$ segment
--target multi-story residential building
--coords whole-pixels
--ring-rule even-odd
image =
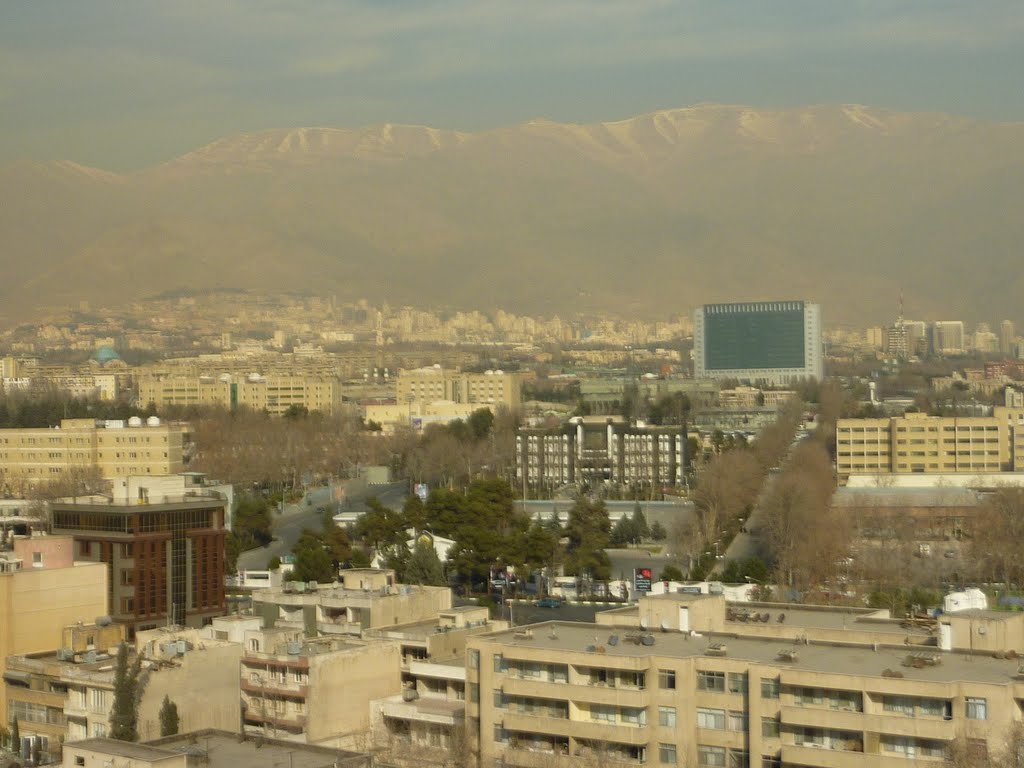
[[[172,624],[197,626],[225,612],[224,569],[227,503],[223,495],[204,488],[191,489],[179,496],[151,495],[147,487],[137,484],[134,496],[88,497],[52,503],[51,507],[53,532],[74,537],[77,558],[84,561],[104,563],[109,574],[109,614],[118,622],[127,625],[129,637],[136,631]]]
[[[301,628],[247,629],[241,665],[241,685],[245,728],[249,732],[313,743],[329,743],[335,746],[351,745],[370,729],[369,701],[400,693],[400,648],[395,643],[334,636],[307,638]],[[332,696],[331,692],[344,692],[345,706]]]
[[[9,657],[4,679],[12,714],[18,718],[22,738],[32,740],[51,753],[58,754],[63,741],[108,736],[114,696],[115,662],[119,643],[124,639],[124,626],[112,624],[76,625],[65,629],[58,651]],[[159,712],[165,696],[178,706],[180,730],[194,731],[208,726],[238,732],[241,721],[241,702],[239,692],[239,669],[242,645],[216,640],[195,630],[166,628],[138,634],[130,659],[133,663],[137,654],[142,671],[137,705],[139,738],[146,739],[160,737]]]
[[[134,417],[126,421],[97,422],[93,419],[63,419],[59,428],[11,429],[0,430],[0,487],[9,491],[61,478],[74,472],[96,468],[102,478],[111,479],[135,475],[168,475],[182,472],[190,440],[190,431],[188,425],[162,423],[159,418],[152,417],[144,421]]]
[[[553,622],[471,638],[467,653],[467,728],[482,765],[524,766],[631,765],[692,765],[707,768],[792,765],[837,768],[877,765],[894,768],[932,762],[939,766],[957,748],[980,755],[999,753],[1019,716],[1024,683],[1016,656],[1005,652],[1024,645],[1024,616],[981,611],[947,614],[928,633],[881,614],[768,606],[728,608],[720,597],[668,595],[642,599],[638,610],[613,611],[597,624]]]
[[[146,377],[139,381],[139,403],[143,405],[151,404],[157,407],[206,405],[234,409],[240,406],[281,416],[291,408],[303,408],[328,414],[338,413],[341,407],[341,380],[333,377],[249,374],[243,377],[225,373],[217,377],[175,375]]]
[[[489,610],[483,607],[465,606],[440,612],[436,619],[369,631],[367,635],[400,644],[403,688],[401,694],[370,702],[374,741],[379,748],[402,752],[406,748],[439,751],[439,756],[463,749],[465,702],[465,649],[467,640],[475,635],[507,628],[507,622],[489,620]]]
[[[705,305],[695,311],[694,336],[694,362],[696,378],[726,378],[784,386],[799,380],[811,378],[821,380],[824,375],[821,306],[801,301],[771,301]]]
[[[685,427],[632,425],[609,418],[595,417],[574,417],[568,424],[552,429],[520,429],[517,435],[516,455],[517,481],[537,490],[553,489],[566,484],[586,484],[592,487],[609,484],[625,487],[648,488],[682,485],[685,480],[686,449],[687,437]]]
[[[14,539],[12,549],[0,551],[0,672],[4,672],[4,660],[10,655],[43,652],[53,649],[63,627],[76,622],[89,622],[107,613],[107,570],[101,564],[75,563],[73,555],[73,542],[70,537],[52,536],[35,536]],[[0,723],[9,723],[5,691],[0,687]]]
[[[692,410],[714,408],[719,405],[719,384],[716,380],[681,378],[602,378],[584,378],[579,382],[581,399],[590,408],[592,413],[608,415],[620,412],[628,390],[635,390],[628,396],[634,396],[639,400],[654,403],[665,397],[678,394],[686,395]],[[680,412],[677,416],[680,422],[686,414]]]
[[[936,417],[918,413],[908,413],[899,417],[867,419],[840,419],[837,424],[837,472],[841,477],[854,474],[905,473],[960,473],[981,474],[1023,470],[1024,466],[1024,441],[1020,438],[1024,430],[1024,408],[995,407],[993,416],[970,416]]]
[[[458,372],[437,365],[411,370],[400,370],[396,379],[397,403],[426,402],[438,400],[449,400],[456,403],[471,404],[496,410],[500,405],[510,410],[518,409],[521,403],[521,376],[515,373],[506,373],[500,370],[490,370],[480,374]]]
[[[367,630],[407,623],[435,619],[439,612],[451,610],[451,590],[445,587],[402,585],[397,583],[393,569],[343,569],[340,585],[326,585],[287,583],[281,588],[261,590],[253,595],[253,613],[261,617],[267,627],[283,627],[301,630],[309,637],[320,635],[346,635],[361,636]]]

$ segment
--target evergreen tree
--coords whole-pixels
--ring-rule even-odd
[[[15,752],[20,752],[21,746],[20,729],[17,717],[12,717],[11,732],[10,731],[11,746],[11,750]]]
[[[161,737],[172,736],[177,735],[179,731],[179,715],[177,705],[169,699],[169,696],[165,695],[159,714]]]
[[[415,584],[437,586],[443,586],[447,584],[442,564],[433,545],[427,541],[418,540],[406,563],[403,581],[410,584]]]
[[[134,742],[138,740],[137,724],[138,718],[137,698],[140,667],[138,656],[133,664],[129,664],[128,645],[123,642],[119,646],[115,668],[113,709],[111,715],[111,737],[118,740]]]

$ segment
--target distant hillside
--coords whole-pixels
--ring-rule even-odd
[[[302,290],[399,302],[562,313],[600,308],[660,317],[708,301],[778,297],[811,297],[823,303],[826,321],[875,321],[892,316],[900,287],[912,317],[1015,318],[1024,286],[1024,124],[985,123],[939,114],[905,114],[859,106],[820,106],[782,112],[707,105],[652,113],[618,122],[574,126],[541,120],[475,134],[390,124],[357,130],[302,128],[227,137],[156,168],[122,176],[65,162],[15,165],[0,172],[0,315],[7,323],[85,299],[97,305],[120,303],[172,289],[214,285],[257,290]]]

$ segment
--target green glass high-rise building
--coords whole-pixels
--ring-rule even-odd
[[[823,377],[822,323],[820,305],[791,300],[716,304],[705,305],[695,311],[694,336],[695,377],[700,378],[730,378],[776,386],[786,386],[802,379]]]

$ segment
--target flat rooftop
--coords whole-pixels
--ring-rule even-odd
[[[78,741],[70,742],[64,746],[73,748],[90,750],[105,755],[135,760],[155,761],[172,757],[174,753],[162,748],[107,738],[90,738]]]
[[[163,752],[184,753],[208,757],[208,768],[236,768],[241,765],[250,768],[279,768],[284,765],[293,768],[332,768],[336,765],[358,766],[368,761],[368,757],[361,753],[326,747],[315,746],[275,739],[259,739],[249,738],[240,742],[237,734],[211,730],[169,737],[149,742],[150,748],[157,747]]]
[[[905,626],[902,619],[887,618],[877,611],[854,608],[850,609],[826,607],[816,609],[791,605],[775,605],[751,603],[729,603],[728,615],[741,615],[745,613],[759,614],[768,613],[769,621],[759,625],[797,628],[841,630],[851,630],[851,642],[856,640],[854,633],[858,630],[878,634],[894,634],[894,641],[900,641],[907,635],[929,637],[929,631],[911,625]],[[742,632],[743,626],[755,626],[759,624],[727,618],[726,625],[730,631]],[[778,622],[779,615],[784,615],[784,622]]]
[[[927,649],[927,653],[937,655],[941,663],[921,668],[902,666],[913,648],[881,647],[876,651],[868,647],[854,647],[820,644],[794,644],[792,640],[770,638],[762,639],[711,635],[689,636],[678,632],[650,632],[655,644],[647,646],[624,642],[625,637],[636,632],[592,625],[563,622],[547,622],[530,626],[532,637],[526,637],[523,629],[502,631],[481,637],[483,641],[513,648],[547,649],[593,656],[595,664],[608,657],[635,658],[639,657],[706,658],[712,663],[721,656],[710,656],[705,652],[711,643],[723,643],[726,647],[726,658],[821,674],[862,676],[883,678],[885,670],[899,671],[908,680],[946,683],[962,681],[1006,684],[1017,681],[1018,661],[991,657]],[[781,651],[796,651],[796,661],[779,661],[777,657]],[[588,651],[592,646],[601,646],[604,652]],[[620,639],[614,646],[609,643],[614,634]]]

